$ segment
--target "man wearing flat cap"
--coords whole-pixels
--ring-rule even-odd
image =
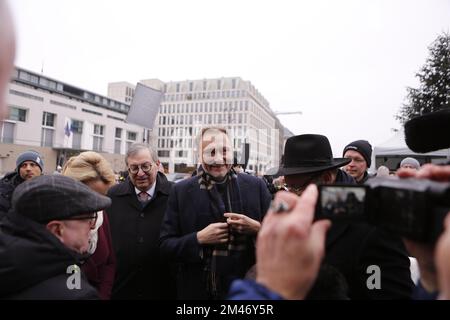
[[[20,184],[28,180],[38,176],[42,175],[44,165],[42,157],[38,152],[30,150],[22,153],[17,157],[16,162],[16,167],[14,171],[6,174],[5,177],[0,180],[0,217],[10,209],[11,205],[11,197],[15,188]]]
[[[343,275],[348,286],[348,298],[353,299],[403,299],[410,298],[413,286],[410,275],[409,260],[401,239],[363,222],[344,221],[333,221],[326,238],[326,254],[323,263],[334,268]],[[329,140],[324,135],[306,134],[289,138],[286,143],[284,153],[284,161],[277,175],[283,175],[285,180],[287,189],[291,192],[300,195],[309,184],[355,184],[353,178],[339,168],[348,164],[352,159],[338,158],[333,158]],[[368,278],[372,275],[366,270],[373,265],[380,267],[380,288],[367,286]],[[327,299],[326,292],[316,292],[332,285],[328,283],[324,284],[319,272],[317,290],[312,289],[323,299]],[[337,280],[336,285],[342,286]]]
[[[89,245],[89,236],[96,223],[97,212],[110,206],[111,200],[107,197],[93,191],[84,184],[73,179],[62,175],[51,175],[34,178],[21,184],[15,189],[12,199],[12,209],[0,222],[0,299],[49,299],[53,300],[80,299],[98,299],[96,290],[86,280],[79,267],[85,258]]]

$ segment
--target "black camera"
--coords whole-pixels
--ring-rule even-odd
[[[436,241],[443,229],[443,221],[450,209],[450,183],[438,182],[422,179],[372,178],[367,181],[365,185],[319,185],[319,197],[316,210],[315,219],[363,221],[386,229],[403,237],[416,241],[432,243]]]

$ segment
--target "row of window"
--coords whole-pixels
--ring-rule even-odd
[[[129,106],[105,97],[100,96],[80,89],[51,80],[47,78],[30,73],[26,71],[22,70],[15,69],[14,72],[13,77],[30,83],[56,91],[57,91],[89,100],[102,105],[106,107],[111,108],[124,112],[128,112]],[[43,98],[32,95],[18,91],[14,90],[10,90],[10,93],[37,100],[43,101]]]
[[[189,126],[185,127],[158,127],[158,136],[162,138],[169,137],[185,137],[183,138],[191,137],[195,137],[198,135],[199,129],[198,127],[192,127]],[[245,126],[236,126],[234,127],[228,128],[230,135],[234,137],[237,136],[247,136],[247,130]]]
[[[42,119],[41,146],[53,147],[54,143],[53,142],[57,115],[50,112],[43,112]],[[81,149],[81,141],[83,130],[83,121],[71,119],[71,124],[66,127],[65,129],[68,136],[72,135],[72,148]],[[93,144],[92,149],[96,151],[103,151],[103,139],[105,131],[105,126],[100,124],[94,124],[93,131]],[[1,142],[6,143],[14,143],[15,123],[6,121],[1,123]],[[16,106],[10,106],[9,120],[15,121],[26,122],[27,118],[27,110]],[[121,153],[120,148],[123,129],[121,128],[115,128],[115,153]],[[126,140],[127,138],[127,146],[132,143],[137,141],[137,133],[132,131],[127,131]]]
[[[228,102],[220,101],[202,103],[198,103],[164,104],[160,106],[159,111],[160,114],[169,114],[176,113],[174,114],[185,113],[199,113],[208,112],[212,113],[233,112],[241,112],[249,110],[249,101],[247,100],[245,101],[241,100],[239,101],[232,101]]]
[[[216,86],[217,90],[221,90],[222,88],[222,79],[217,79],[216,82]],[[209,81],[205,80],[202,83],[202,87],[203,91],[206,91],[207,90],[208,82]],[[237,81],[238,80],[233,78],[232,81],[231,89],[236,89]],[[188,85],[189,85],[189,91],[193,91],[194,89],[194,82],[192,81],[190,81]],[[177,93],[180,92],[181,87],[182,83],[176,83],[176,91]],[[164,92],[168,91],[167,90],[167,85],[165,85],[164,88]],[[210,80],[209,82],[210,86],[212,83]]]
[[[240,114],[210,114],[190,115],[164,116],[159,117],[159,125],[177,125],[190,124],[188,125],[197,124],[222,124],[220,125],[229,124],[247,124],[247,114],[238,113]]]
[[[162,101],[168,101],[193,100],[215,99],[228,98],[243,98],[248,97],[248,93],[244,90],[227,90],[223,91],[216,91],[194,92],[184,93],[170,94],[166,93],[162,98]]]

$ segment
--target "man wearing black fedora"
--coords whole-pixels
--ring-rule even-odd
[[[353,299],[410,299],[413,286],[410,274],[410,266],[408,257],[401,239],[378,228],[361,222],[343,221],[333,221],[332,225],[327,234],[326,243],[326,253],[323,264],[334,266],[345,278],[348,286],[348,298]],[[284,176],[287,188],[290,192],[300,195],[310,183],[321,184],[355,184],[353,178],[339,168],[348,164],[352,159],[338,158],[333,158],[329,140],[324,135],[306,134],[289,138],[286,143],[284,153],[284,161],[276,175]],[[374,265],[380,269],[380,286],[371,286],[367,284]]]

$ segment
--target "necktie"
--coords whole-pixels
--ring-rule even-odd
[[[149,201],[150,197],[147,192],[141,192],[138,194],[138,198],[141,203],[145,203]]]

